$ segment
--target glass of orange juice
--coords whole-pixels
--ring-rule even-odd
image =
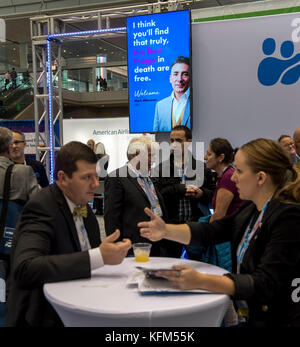
[[[149,259],[150,252],[152,244],[148,243],[135,243],[132,245],[135,258],[136,261],[139,262],[147,262]]]

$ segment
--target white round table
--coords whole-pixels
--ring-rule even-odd
[[[129,287],[127,281],[129,276],[136,271],[136,266],[140,266],[169,268],[173,265],[190,265],[200,272],[221,275],[228,271],[209,264],[183,259],[151,257],[148,263],[137,263],[134,258],[124,258],[122,264],[113,266],[107,265],[92,272],[92,278],[86,279],[44,284],[44,294],[59,315],[65,326],[132,327],[189,327],[220,326],[230,300],[227,295],[207,293],[182,293],[142,295],[138,292],[138,288]]]

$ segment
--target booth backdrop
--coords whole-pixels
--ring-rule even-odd
[[[300,106],[300,86],[299,75],[300,31],[300,13],[294,13],[269,16],[198,23],[192,24],[193,82],[193,109],[194,113],[193,134],[193,140],[204,141],[206,149],[211,138],[218,137],[224,137],[230,140],[235,147],[255,138],[262,137],[277,139],[282,134],[292,134],[295,129],[300,126],[299,110]],[[276,45],[274,53],[270,41],[265,54],[262,48],[263,42],[269,38],[273,39]],[[276,82],[271,85],[264,85],[259,79],[258,72],[260,66],[261,80],[272,80]],[[292,42],[282,46],[285,41]],[[261,64],[266,57],[270,59]]]
[[[127,158],[126,154],[128,145],[132,138],[143,135],[135,134],[129,134],[129,119],[124,117],[118,117],[118,118],[86,119],[67,119],[63,120],[63,145],[71,141],[79,141],[86,143],[89,139],[93,139],[96,143],[101,142],[104,144],[106,152],[110,157],[109,160],[108,173],[122,166],[127,162]],[[154,135],[146,135],[154,140]]]

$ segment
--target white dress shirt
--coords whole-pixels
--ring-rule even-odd
[[[104,264],[101,252],[99,248],[99,247],[91,249],[90,242],[89,244],[88,236],[87,239],[89,250],[88,249],[90,260],[90,266],[91,270],[93,270],[101,267],[105,265]],[[83,218],[80,216],[76,216],[78,217],[73,216],[73,217],[77,232],[81,247],[83,246],[84,242],[83,237],[84,239],[84,236],[82,232],[82,227],[84,227],[84,225]],[[72,214],[75,207],[77,207],[64,193],[64,197],[65,197],[69,207]],[[86,235],[87,236],[87,232]]]
[[[190,88],[188,88],[186,92],[182,95],[178,101],[177,100],[175,97],[174,92],[174,90],[171,95],[172,97],[172,101],[173,113],[175,122],[177,122],[178,121],[181,114],[186,105],[187,102],[190,95]]]

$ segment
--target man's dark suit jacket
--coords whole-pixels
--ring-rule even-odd
[[[49,185],[48,177],[47,176],[46,171],[43,164],[40,162],[29,157],[26,157],[26,165],[31,166],[33,170],[39,185],[43,188]]]
[[[127,170],[127,165],[126,165],[112,173],[105,179],[105,193],[104,210],[105,230],[107,235],[113,233],[116,229],[120,229],[121,234],[121,238],[129,238],[132,243],[143,242],[149,243],[150,241],[140,236],[140,231],[136,224],[142,221],[147,221],[151,219],[145,214],[144,209],[146,207],[151,208],[151,204],[142,188],[140,186],[136,177],[132,177]],[[152,243],[151,256],[172,256],[172,247],[178,247],[179,244],[175,242],[166,240]],[[157,193],[164,218],[166,217],[166,211],[163,200],[158,191]],[[132,255],[132,249],[127,253]]]
[[[156,189],[162,195],[167,208],[168,218],[168,222],[178,224],[176,223],[183,222],[179,220],[179,201],[185,197],[186,189],[186,185],[181,183],[181,177],[176,177],[174,165],[174,155],[171,153],[170,160],[162,163],[157,167],[154,170],[155,177],[152,178]],[[209,169],[207,169],[203,163],[195,160],[194,157],[190,156],[190,160],[192,160],[192,164],[191,168],[195,170],[197,166],[203,168],[204,175],[202,187],[200,187],[203,192],[203,195],[200,199],[190,198],[192,213],[192,221],[198,221],[199,217],[204,216],[198,205],[200,203],[206,206],[211,202],[216,186],[216,175]],[[170,177],[163,177],[163,167],[169,167]]]
[[[45,298],[43,292],[43,284],[48,283],[83,278],[87,278],[91,276],[89,255],[87,251],[81,251],[80,243],[78,237],[73,217],[63,194],[56,184],[39,191],[25,206],[15,233],[12,247],[11,260],[12,267],[8,282],[8,294],[6,326],[53,326],[62,325],[60,318]],[[88,216],[84,220],[91,247],[95,249],[100,243],[100,233],[97,219],[88,205]]]
[[[163,197],[167,211],[167,223],[175,224],[182,223],[179,219],[179,201],[185,197],[186,189],[186,185],[181,183],[181,177],[176,177],[174,163],[174,155],[171,153],[169,160],[162,163],[153,170],[153,175],[152,179],[156,189]],[[198,162],[190,155],[189,159],[192,163],[190,169],[194,170],[198,167],[203,168],[204,173],[203,182],[201,188],[203,192],[203,196],[199,199],[193,198],[189,198],[192,212],[192,221],[198,221],[199,217],[205,215],[199,207],[199,203],[208,210],[208,205],[211,201],[216,187],[216,175],[210,170],[205,167],[203,162]],[[176,243],[177,247],[173,246],[172,251],[172,257],[180,257],[182,250],[182,245]],[[168,178],[163,176],[165,168],[170,173]],[[190,255],[187,251],[189,258],[194,259],[194,255]],[[191,176],[190,171],[188,176]],[[193,179],[193,176],[188,179]]]

